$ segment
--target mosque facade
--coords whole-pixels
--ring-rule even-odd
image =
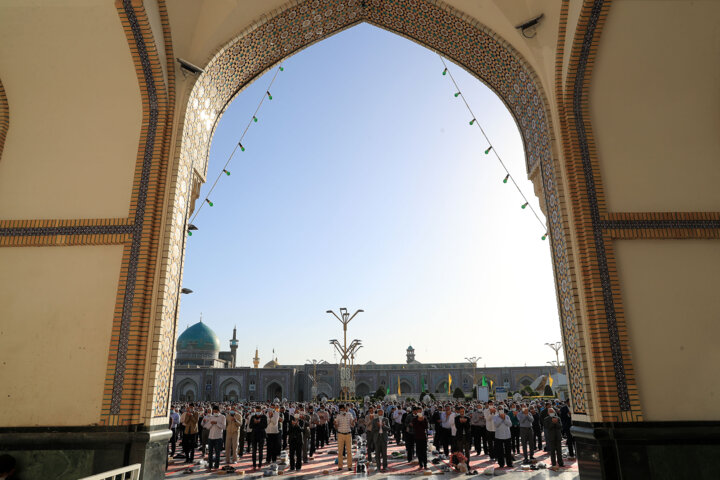
[[[332,399],[340,396],[340,365],[323,362],[317,364],[281,365],[275,356],[261,367],[259,353],[256,349],[252,367],[238,367],[236,354],[238,342],[234,329],[229,351],[221,351],[218,336],[205,324],[200,322],[187,328],[178,338],[172,399],[176,401],[271,401],[275,399],[286,399],[290,401],[307,401],[313,399],[313,374],[317,375],[316,396]],[[479,367],[475,370],[469,362],[451,363],[422,363],[415,359],[415,349],[409,345],[404,363],[390,364],[378,364],[372,361],[354,366],[355,376],[355,396],[360,397],[373,394],[380,388],[399,397],[418,397],[423,390],[442,397],[459,387],[467,394],[471,394],[474,382],[485,377],[488,384],[503,386],[509,391],[518,391],[533,384],[542,375],[556,374],[555,368],[546,366]]]

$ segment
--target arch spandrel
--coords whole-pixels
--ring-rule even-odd
[[[553,157],[547,98],[532,69],[507,42],[479,23],[471,23],[450,7],[438,2],[422,0],[357,0],[308,0],[294,4],[247,30],[220,49],[209,62],[190,92],[184,114],[181,148],[174,172],[177,183],[171,188],[172,207],[170,233],[173,242],[179,242],[189,204],[199,191],[198,184],[205,177],[210,145],[215,127],[221,115],[236,95],[249,83],[285,58],[311,45],[358,23],[366,22],[410,39],[456,62],[491,88],[504,102],[515,119],[522,137],[526,154],[526,167],[541,194],[541,200],[547,219],[570,384],[571,396],[575,413],[592,415],[586,400],[586,387],[583,365],[587,359],[581,347],[569,259],[569,241],[566,237],[568,213],[559,193],[559,166]],[[167,314],[174,314],[174,297],[166,294],[164,300]],[[163,268],[170,279],[180,277],[180,269],[171,270],[167,263]]]

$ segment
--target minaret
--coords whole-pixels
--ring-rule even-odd
[[[415,357],[414,348],[411,346],[409,346],[406,351],[406,354],[407,358],[406,363],[409,364],[415,361]]]
[[[234,368],[236,367],[237,351],[238,345],[238,341],[236,337],[236,325],[233,330],[233,336],[231,340],[230,341],[231,363],[231,367]]]
[[[260,363],[259,355],[257,347],[256,348],[255,356],[253,359],[253,364],[255,369],[259,368],[259,361]]]

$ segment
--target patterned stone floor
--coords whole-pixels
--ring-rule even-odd
[[[405,447],[393,444],[388,447],[388,469],[386,473],[381,473],[376,470],[374,460],[366,473],[356,473],[352,471],[337,471],[335,462],[337,454],[328,454],[327,451],[337,451],[336,441],[331,441],[330,445],[316,452],[313,460],[303,466],[299,472],[286,470],[278,476],[291,477],[296,480],[321,477],[325,480],[332,480],[354,476],[368,476],[375,480],[382,480],[391,476],[393,480],[402,480],[406,477],[413,477],[418,480],[425,475],[418,470],[417,463],[408,463],[404,457],[392,456],[393,452],[405,452]],[[208,471],[205,462],[200,459],[200,454],[196,451],[195,462],[201,461],[194,465],[185,464],[182,459],[170,459],[166,479],[201,479],[222,478],[231,479],[242,478],[253,479],[263,477],[263,469],[252,471],[252,462],[250,454],[246,453],[239,462],[233,465],[236,469],[236,473],[227,473],[221,470]],[[564,459],[565,467],[556,472],[548,470],[540,470],[522,471],[521,466],[522,455],[516,455],[517,460],[513,468],[495,469],[495,476],[502,476],[508,480],[530,479],[535,480],[546,479],[575,480],[579,478],[576,459]],[[498,465],[485,456],[473,456],[470,460],[471,469],[479,471],[475,477],[490,478],[482,473],[488,467]],[[435,465],[430,463],[434,455],[428,454],[430,473],[433,479],[471,476],[458,473],[444,473],[441,468],[443,464]],[[535,453],[535,459],[550,466],[550,461],[546,453],[541,451]],[[189,474],[183,473],[189,465],[195,473]],[[220,466],[224,467],[224,455]]]

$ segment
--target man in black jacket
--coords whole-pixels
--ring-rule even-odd
[[[471,436],[471,419],[466,415],[464,406],[459,406],[457,414],[454,421],[455,423],[456,434],[455,438],[456,444],[455,450],[462,452],[469,461],[470,456]]]
[[[552,467],[560,466],[560,467],[564,466],[561,449],[562,429],[562,425],[559,418],[552,407],[548,409],[548,416],[544,419],[544,424],[546,432],[546,441],[551,461]]]
[[[415,442],[414,431],[412,426],[412,422],[416,417],[421,407],[413,406],[410,411],[405,413],[402,418],[403,436],[406,448],[407,462],[411,463],[413,460],[415,452]]]
[[[302,449],[305,425],[299,414],[296,414],[291,417],[289,424],[289,428],[285,429],[288,431],[290,465],[290,470],[301,470],[302,464]]]
[[[283,405],[280,409],[280,414],[282,418],[282,422],[283,426],[290,425],[290,414]],[[282,450],[287,450],[288,442],[288,435],[289,433],[287,428],[284,428],[282,432]]]
[[[266,430],[268,423],[267,416],[263,414],[259,405],[258,405],[250,418],[250,424],[252,440],[252,452],[253,470],[257,469],[258,465],[262,465],[263,457],[263,451],[266,434]],[[257,458],[258,449],[259,451],[259,462]]]
[[[559,415],[561,420],[562,426],[562,431],[566,439],[568,450],[568,457],[575,457],[574,446],[574,440],[571,431],[572,422],[571,417],[571,413],[568,405],[564,403],[560,409]]]

